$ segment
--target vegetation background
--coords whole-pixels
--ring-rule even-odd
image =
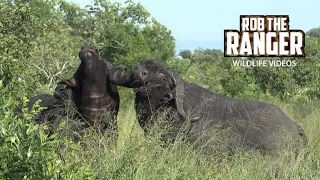
[[[297,61],[297,66],[284,68],[267,67],[255,68],[232,67],[232,61],[239,58],[224,58],[221,50],[211,49],[184,50],[179,53],[179,57],[175,55],[175,40],[168,29],[150,15],[144,7],[129,0],[123,4],[102,0],[96,0],[85,9],[64,0],[0,0],[0,135],[0,179],[173,179],[320,179],[320,147],[319,143],[320,111],[320,28],[311,29],[306,36],[306,58],[289,58]],[[129,89],[121,88],[121,110],[118,118],[119,138],[117,145],[110,143],[110,138],[92,133],[84,141],[90,142],[90,146],[81,146],[59,136],[46,137],[43,133],[45,127],[32,124],[30,120],[37,108],[23,119],[17,119],[12,112],[16,105],[29,97],[42,93],[53,93],[57,81],[70,77],[74,73],[80,62],[77,56],[80,48],[85,42],[97,46],[101,55],[114,64],[123,64],[129,67],[135,64],[142,58],[159,58],[178,71],[184,79],[230,97],[270,102],[281,107],[287,114],[304,128],[309,139],[309,145],[296,156],[289,152],[284,152],[277,157],[261,155],[257,152],[240,152],[230,158],[223,153],[209,158],[193,151],[191,147],[179,141],[164,148],[156,137],[142,137],[141,130],[137,124],[133,107],[133,92]],[[282,58],[271,58],[275,60]]]

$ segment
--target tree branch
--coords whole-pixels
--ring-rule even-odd
[[[69,66],[69,62],[67,61],[65,61],[60,71],[56,73],[51,76],[49,82],[49,86],[50,86],[54,78],[55,77],[59,75]]]
[[[47,71],[41,68],[34,63],[32,65],[34,66],[45,74],[46,78],[50,79],[48,78],[50,77]]]
[[[124,40],[120,41],[122,42],[114,41],[114,44],[115,42],[117,46],[109,45],[110,47],[118,49],[122,48],[125,46],[123,44]]]

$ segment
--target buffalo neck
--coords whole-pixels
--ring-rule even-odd
[[[83,61],[80,63],[84,66],[82,67],[87,70],[93,68],[94,62],[94,60],[90,59],[88,59]]]

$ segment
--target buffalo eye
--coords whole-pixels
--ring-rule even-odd
[[[145,76],[148,74],[146,72],[142,72],[142,75]]]
[[[165,74],[161,73],[158,74],[159,79],[163,80],[161,81],[166,81],[166,78]]]

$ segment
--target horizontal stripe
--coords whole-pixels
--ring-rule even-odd
[[[84,97],[94,98],[97,98],[104,97],[104,94],[92,94],[90,95]]]
[[[86,107],[82,107],[88,110],[95,111],[101,111],[106,109],[104,108],[96,108]]]

